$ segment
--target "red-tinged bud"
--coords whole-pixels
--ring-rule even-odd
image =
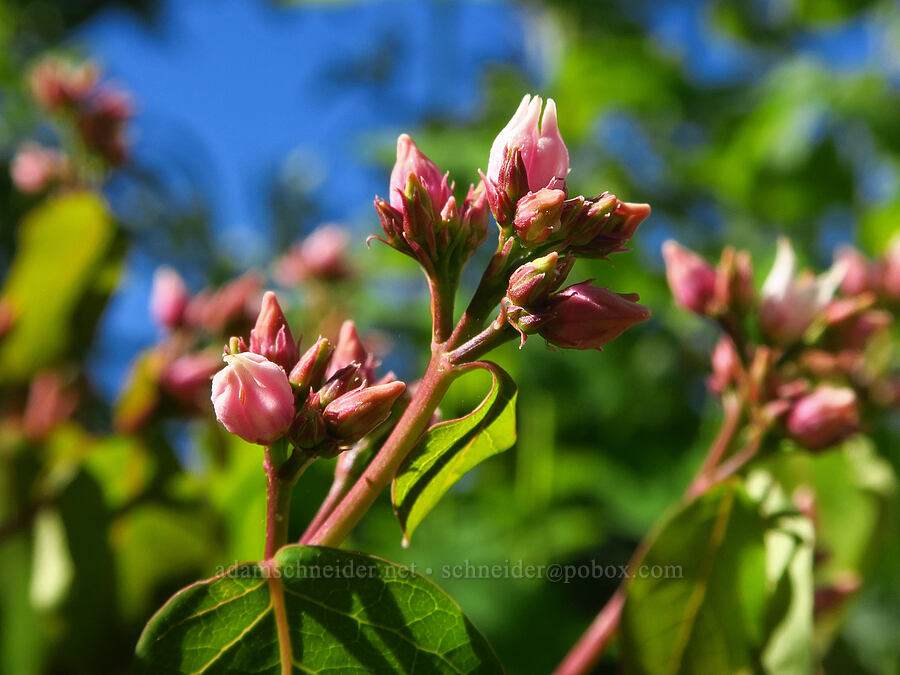
[[[853,296],[877,290],[878,281],[878,271],[875,265],[870,261],[855,247],[849,245],[845,245],[838,248],[835,254],[835,261],[843,263],[846,271],[840,286],[840,290],[844,295]]]
[[[253,322],[257,317],[260,304],[259,295],[262,285],[262,278],[256,272],[249,272],[216,290],[204,290],[193,297],[185,310],[185,323],[200,328],[213,335],[227,334],[229,328],[238,328],[233,332],[242,333],[248,327],[245,322]]]
[[[32,94],[37,103],[47,111],[55,111],[60,108],[73,107],[79,105],[89,97],[97,85],[99,75],[96,67],[91,63],[76,64],[54,57],[48,57],[37,64],[30,74],[30,85]]]
[[[743,371],[740,358],[733,341],[727,336],[722,336],[717,343],[712,354],[711,360],[713,373],[708,380],[709,389],[720,395],[725,389],[732,387],[740,381]]]
[[[316,392],[316,402],[318,406],[323,408],[338,398],[347,393],[365,386],[367,382],[363,368],[357,361],[342,368],[329,377],[326,383]]]
[[[560,347],[576,349],[598,349],[618,336],[628,328],[649,318],[649,309],[635,303],[640,298],[635,294],[619,294],[600,287],[593,286],[587,281],[568,288],[551,296],[545,313],[550,319],[539,328],[539,333],[552,344]]]
[[[190,297],[186,286],[182,278],[176,270],[167,266],[161,266],[154,273],[150,302],[150,312],[156,322],[161,326],[168,329],[174,329],[181,325]]]
[[[26,436],[33,440],[42,439],[57,426],[69,419],[78,406],[78,394],[68,386],[64,379],[58,372],[46,371],[35,376],[30,384],[26,405],[23,416],[23,430]]]
[[[510,277],[506,297],[510,299],[514,305],[524,308],[535,308],[542,304],[552,292],[556,291],[565,281],[575,262],[574,256],[565,256],[561,258],[558,253],[552,252],[546,256],[539,258],[516,269]]]
[[[332,359],[326,372],[326,377],[331,377],[334,373],[352,363],[362,364],[369,372],[371,361],[368,353],[359,336],[354,322],[349,320],[342,324]]]
[[[118,166],[127,161],[126,124],[132,115],[132,105],[129,97],[123,92],[111,89],[96,92],[79,110],[78,127],[85,146],[96,153],[113,166]]]
[[[520,188],[509,180],[516,171],[515,165],[520,161],[526,174],[528,190],[535,191],[565,180],[569,170],[569,158],[567,149],[558,128],[556,107],[553,99],[548,99],[541,121],[541,111],[543,104],[541,97],[526,95],[509,122],[494,140],[490,152],[487,173],[488,179],[502,191],[510,195],[514,202],[525,193],[514,194]]]
[[[10,173],[14,184],[19,191],[26,194],[37,194],[49,188],[52,184],[65,181],[69,178],[70,168],[67,156],[60,151],[47,148],[35,143],[27,142],[17,151],[10,168]]]
[[[264,295],[255,326],[251,331],[250,336],[249,351],[263,356],[284,368],[286,373],[291,371],[298,361],[299,357],[299,347],[293,337],[285,316],[277,300],[275,293],[268,290]]]
[[[724,249],[716,270],[715,297],[716,307],[722,311],[731,310],[744,311],[753,304],[755,296],[752,262],[748,251],[738,251],[729,246]]]
[[[327,432],[324,418],[321,412],[308,406],[303,408],[297,416],[291,428],[290,435],[291,441],[298,447],[306,450],[313,449],[320,445],[326,440]]]
[[[896,235],[891,241],[885,256],[882,275],[881,284],[886,294],[893,299],[900,299],[900,235]]]
[[[539,244],[544,242],[552,236],[559,236],[560,230],[560,217],[566,196],[564,191],[556,189],[543,188],[534,192],[530,192],[517,202],[513,225],[516,234],[521,241],[527,245]]]
[[[426,191],[430,199],[430,204],[436,212],[440,212],[451,195],[451,190],[448,185],[448,175],[442,173],[435,163],[422,153],[408,134],[401,134],[397,141],[397,158],[391,174],[390,183],[390,205],[399,211],[403,210],[404,195],[408,197],[409,176],[414,176],[418,182]]]
[[[227,365],[214,376],[212,383],[212,400],[218,420],[231,432],[252,443],[268,445],[282,437],[289,430],[294,418],[294,394],[283,368],[258,354],[246,352],[224,356]]]
[[[282,286],[294,286],[310,279],[325,281],[343,280],[351,275],[349,263],[346,258],[348,239],[347,231],[341,225],[327,224],[317,228],[275,263],[275,277]]]
[[[318,389],[322,384],[333,350],[331,343],[326,338],[320,337],[317,341],[304,352],[290,373],[289,378],[290,382],[302,392],[307,392],[311,389]]]
[[[470,185],[460,215],[461,225],[466,237],[466,260],[487,238],[490,211],[488,207],[487,192],[483,181],[476,186]]]
[[[796,401],[787,416],[786,425],[789,435],[801,445],[811,450],[820,450],[834,445],[845,439],[857,431],[859,423],[856,395],[852,389],[827,385],[819,385],[810,393]]]
[[[182,403],[186,405],[200,409],[209,409],[202,406],[208,406],[208,395],[210,388],[210,381],[219,369],[221,362],[216,354],[209,352],[200,352],[181,356],[166,364],[159,377],[160,386],[170,395]]]
[[[393,406],[405,389],[405,383],[395,381],[390,383],[364,388],[348,393],[329,404],[324,411],[324,417],[329,433],[343,443],[350,443],[359,440],[374,429],[389,417]]]
[[[703,258],[672,240],[664,243],[662,251],[666,266],[666,274],[669,285],[677,304],[697,314],[706,315],[715,304],[716,272]]]

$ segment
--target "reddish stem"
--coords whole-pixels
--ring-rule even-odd
[[[736,396],[723,399],[724,417],[720,429],[702,465],[686,492],[685,499],[690,500],[699,496],[746,465],[756,455],[763,435],[757,433],[746,447],[721,464],[737,432],[743,411],[743,402]],[[626,595],[626,589],[624,583],[607,602],[589,627],[557,668],[554,675],[580,675],[588,672],[598,662],[617,630]],[[645,538],[632,558],[630,568],[642,557],[644,549],[650,545]]]
[[[578,675],[589,672],[596,664],[611,641],[618,626],[625,599],[625,593],[624,588],[620,587],[607,602],[584,634],[556,669],[553,675]]]
[[[353,465],[360,453],[365,447],[358,444],[341,454],[338,458],[333,482],[325,499],[299,541],[300,544],[307,544],[315,533],[342,500],[352,486],[351,479],[353,472]]]
[[[374,502],[383,489],[390,483],[403,461],[427,427],[432,416],[456,374],[456,369],[448,363],[442,350],[436,349],[425,373],[408,407],[378,453],[348,493],[308,540],[310,545],[337,546],[342,542]]]

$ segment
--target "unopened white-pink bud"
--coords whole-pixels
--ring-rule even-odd
[[[189,293],[179,273],[171,267],[163,266],[157,269],[154,275],[150,301],[150,310],[153,317],[161,326],[171,329],[177,327],[182,321],[189,298]]]
[[[218,420],[231,432],[252,443],[268,445],[282,437],[291,425],[295,413],[293,391],[283,368],[260,355],[250,352],[224,355],[227,365],[214,376],[212,383],[212,400]]]

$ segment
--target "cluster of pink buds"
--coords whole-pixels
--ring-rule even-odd
[[[650,312],[636,303],[636,294],[620,294],[582,282],[559,291],[577,258],[604,258],[621,251],[650,211],[649,205],[621,202],[616,196],[605,192],[595,197],[569,196],[566,184],[570,158],[558,126],[555,102],[526,95],[511,119],[492,143],[486,173],[477,187],[470,187],[462,209],[457,208],[450,179],[405,134],[398,139],[397,160],[391,175],[390,201],[375,200],[388,244],[421,262],[432,288],[432,309],[437,316],[451,304],[461,267],[487,236],[488,211],[495,217],[499,230],[498,246],[455,337],[472,338],[474,327],[484,321],[499,302],[500,314],[492,324],[495,334],[511,325],[524,340],[528,334],[539,333],[551,344],[565,348],[598,349],[629,327],[648,318]],[[436,343],[448,338],[449,331],[435,330]]]
[[[391,174],[389,201],[376,196],[375,207],[381,220],[385,238],[375,237],[419,262],[431,279],[456,283],[462,268],[487,235],[488,213],[483,186],[470,186],[462,205],[458,204],[453,192],[456,185],[449,182],[449,173],[442,173],[435,163],[423,154],[409,135],[403,134],[397,140],[397,160]]]
[[[38,63],[31,72],[29,82],[33,98],[44,111],[52,115],[61,126],[72,128],[61,134],[63,142],[70,137],[77,137],[81,146],[110,166],[119,167],[127,161],[127,123],[133,114],[131,101],[126,93],[107,84],[101,85],[97,67],[89,62],[77,63],[57,57],[47,57]],[[68,185],[78,183],[78,173],[86,168],[74,166],[64,151],[45,148],[35,143],[26,143],[18,152],[11,165],[11,174],[16,187],[25,194],[41,193],[54,185]]]
[[[232,338],[224,356],[227,365],[214,376],[212,383],[212,400],[218,420],[231,432],[252,443],[269,445],[285,437],[299,450],[311,456],[331,457],[359,441],[386,420],[406,387],[389,373],[376,381],[373,361],[360,340],[352,322],[345,322],[335,346],[322,337],[301,353],[274,293],[267,291],[248,345],[243,338]]]
[[[671,241],[663,246],[667,278],[677,303],[695,313],[715,319],[725,331],[713,351],[710,389],[723,396],[736,396],[749,406],[751,420],[760,431],[776,428],[802,446],[815,452],[833,446],[860,430],[864,403],[894,407],[900,400],[900,387],[891,363],[890,340],[881,339],[889,329],[893,315],[885,308],[898,300],[890,291],[889,277],[892,264],[896,266],[900,247],[893,243],[883,261],[871,262],[855,249],[841,248],[831,269],[820,276],[799,268],[791,242],[782,237],[777,244],[775,261],[758,294],[754,288],[752,262],[748,253],[726,248],[716,269],[695,253]]]

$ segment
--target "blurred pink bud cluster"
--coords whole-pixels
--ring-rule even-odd
[[[108,84],[100,85],[99,69],[91,62],[78,63],[56,56],[49,56],[37,63],[30,73],[29,84],[33,98],[44,111],[55,116],[55,121],[62,127],[60,137],[64,141],[75,135],[82,146],[113,168],[127,162],[127,123],[133,115],[131,100],[126,93]],[[84,167],[75,166],[65,151],[45,148],[35,143],[26,143],[18,151],[11,165],[11,176],[18,190],[27,194],[36,194],[56,185],[76,184]]]
[[[304,239],[293,246],[288,253],[277,260],[275,264],[275,277],[280,284],[286,287],[292,287],[310,280],[327,281],[336,281],[348,278],[352,274],[346,252],[348,241],[348,232],[337,224],[326,224],[317,228]]]
[[[322,336],[302,353],[274,293],[266,292],[248,345],[243,338],[233,338],[224,358],[227,365],[213,377],[211,398],[218,419],[229,431],[252,443],[268,445],[283,437],[288,438],[294,446],[312,456],[333,456],[363,438],[386,420],[407,386],[389,374],[375,380],[375,363],[362,343],[352,322],[345,322],[335,346]]]
[[[55,184],[68,182],[71,172],[70,164],[66,155],[59,150],[48,148],[30,141],[23,144],[16,153],[11,164],[10,172],[14,184],[19,191],[26,194],[35,194],[43,192]]]
[[[703,258],[674,242],[667,242],[663,249],[669,285],[678,304],[698,314],[715,318],[725,331],[712,353],[709,389],[722,396],[737,396],[751,407],[757,423],[770,426],[779,424],[784,434],[809,450],[817,451],[837,445],[860,428],[864,405],[895,406],[900,402],[900,376],[892,369],[891,341],[882,339],[894,319],[891,308],[895,302],[884,279],[890,277],[891,258],[900,248],[893,242],[883,260],[871,261],[854,249],[840,248],[830,269],[819,275],[799,268],[797,258],[789,239],[778,239],[774,263],[757,296],[754,290],[752,263],[747,253],[726,248],[716,269]]]

